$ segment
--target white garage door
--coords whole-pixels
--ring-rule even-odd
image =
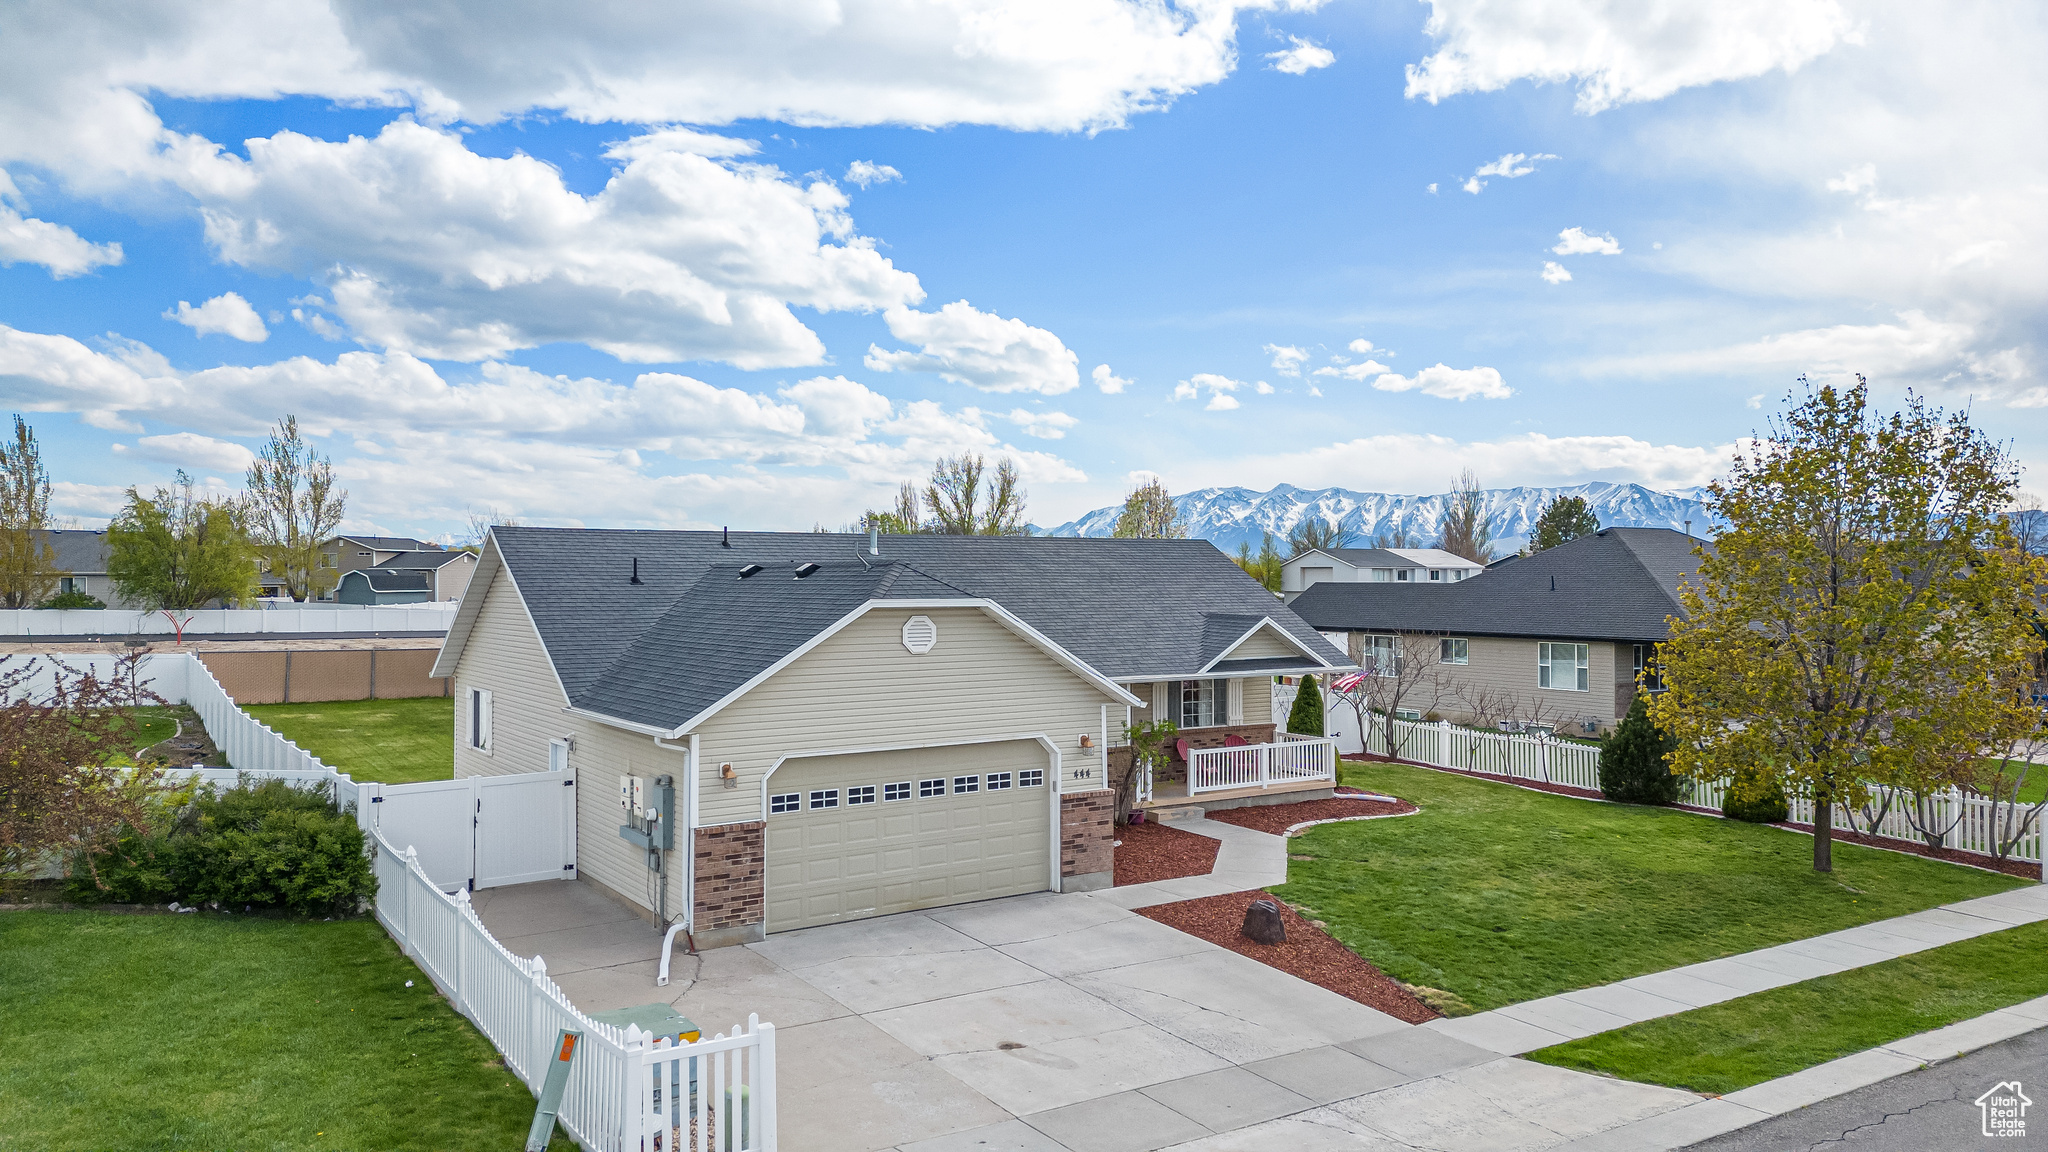
[[[770,777],[767,834],[767,930],[772,932],[1044,890],[1051,886],[1052,791],[1046,749],[1033,740],[790,760]]]

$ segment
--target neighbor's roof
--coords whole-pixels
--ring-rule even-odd
[[[406,552],[377,566],[381,569],[438,569],[464,558],[474,559],[476,554],[460,550],[432,550],[426,551]]]
[[[42,534],[55,553],[55,568],[73,574],[101,574],[107,572],[109,551],[104,530],[48,530]]]
[[[853,598],[835,619],[877,595],[865,581],[866,536],[816,533],[732,533],[726,548],[717,532],[498,527],[450,633],[443,660],[460,651],[495,564],[503,562],[520,592],[572,705],[606,713],[645,697],[626,683],[668,669],[715,678],[706,660],[677,658],[708,638],[690,630],[701,601],[738,632],[750,612],[770,613],[778,633],[829,624],[827,590]],[[900,563],[912,569],[889,586],[888,597],[985,598],[1104,677],[1123,680],[1194,676],[1264,618],[1330,667],[1350,667],[1350,661],[1212,545],[1200,540],[889,535],[867,563],[879,569]],[[711,573],[755,562],[785,573],[806,560],[825,567],[806,581],[709,580]],[[785,588],[792,594],[772,603],[757,590]],[[859,579],[839,574],[849,564],[863,573]],[[647,691],[680,691],[665,680]],[[689,689],[694,700],[717,685]],[[641,584],[629,584],[636,559]]]
[[[328,542],[345,541],[380,551],[440,551],[439,545],[411,538],[349,535],[341,535],[334,538]]]
[[[1325,631],[1392,631],[1579,639],[1662,640],[1668,635],[1667,618],[1681,611],[1676,591],[1697,565],[1694,548],[1712,548],[1712,544],[1669,529],[1611,528],[1491,569],[1485,579],[1440,586],[1381,583],[1321,582],[1304,591],[1290,606],[1296,614]]]
[[[426,592],[431,590],[431,575],[429,571],[418,569],[400,569],[386,566],[353,570],[343,575],[343,584],[353,579],[365,579],[373,592]]]
[[[1379,548],[1337,548],[1316,550],[1359,568],[1475,568],[1480,566],[1462,556],[1440,549],[1431,548],[1409,549]]]

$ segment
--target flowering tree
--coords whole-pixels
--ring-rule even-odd
[[[105,679],[88,670],[81,673],[51,658],[0,658],[0,784],[0,873],[16,873],[52,850],[88,846],[96,837],[144,822],[146,793],[160,775],[155,769],[110,770],[103,766],[134,749],[139,728],[135,705],[161,700],[136,684],[137,657],[128,657]]]

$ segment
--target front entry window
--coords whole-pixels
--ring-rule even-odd
[[[1217,723],[1216,712],[1217,681],[1212,680],[1179,681],[1180,697],[1178,724],[1181,729],[1212,726]]]

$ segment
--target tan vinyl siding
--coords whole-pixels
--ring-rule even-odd
[[[1267,627],[1261,629],[1224,655],[1222,659],[1246,659],[1266,657],[1298,657],[1302,654],[1300,647],[1275,633],[1274,628]]]
[[[1273,722],[1272,702],[1272,677],[1261,676],[1244,679],[1243,688],[1243,714],[1239,723],[1247,725],[1267,724]]]
[[[1400,704],[1424,713],[1437,712],[1452,720],[1465,720],[1471,713],[1467,700],[1475,689],[1511,693],[1520,704],[1523,720],[1539,714],[1544,721],[1562,724],[1589,718],[1604,727],[1617,722],[1615,682],[1617,652],[1631,652],[1627,646],[1601,641],[1576,641],[1563,636],[1547,640],[1472,636],[1468,638],[1468,665],[1439,665],[1442,683],[1438,691],[1427,683],[1417,686]],[[1588,691],[1583,692],[1538,688],[1538,644],[1542,642],[1588,644]],[[1427,650],[1437,636],[1410,636],[1409,650]],[[1624,665],[1618,674],[1625,680],[1632,670]]]
[[[562,710],[566,704],[541,644],[508,575],[501,568],[489,588],[452,679],[451,691],[456,701],[453,737],[455,749],[454,776],[459,777],[512,774],[547,770],[547,741],[568,732]],[[469,747],[468,732],[471,687],[493,692],[491,749],[488,753]]]

